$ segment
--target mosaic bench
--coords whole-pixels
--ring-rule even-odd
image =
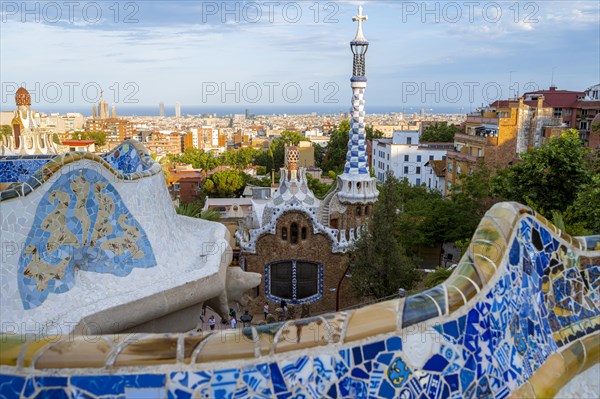
[[[197,315],[204,302],[214,300],[222,314],[227,314],[227,295],[240,287],[226,288],[226,280],[237,271],[228,268],[232,255],[229,245],[229,233],[222,224],[177,215],[167,190],[161,166],[153,160],[141,143],[131,140],[123,143],[109,153],[101,156],[85,152],[74,152],[52,157],[3,157],[0,162],[27,162],[39,159],[42,164],[36,171],[32,166],[23,172],[31,173],[25,182],[8,182],[9,186],[0,192],[0,231],[2,264],[0,286],[0,306],[1,332],[27,331],[51,324],[57,326],[63,333],[99,331],[106,333],[138,328],[153,331],[173,331],[173,324],[179,325],[182,332],[195,327],[195,319],[178,323],[174,317],[186,319],[184,313]],[[260,281],[250,273],[245,273],[239,280],[257,285]]]
[[[521,398],[562,396],[573,390],[598,396],[598,380],[600,356],[600,237],[576,238],[567,235],[528,208],[516,203],[500,203],[490,209],[477,228],[468,250],[449,279],[434,288],[410,297],[384,302],[354,310],[307,319],[216,333],[37,337],[5,334],[0,341],[0,396],[45,397],[52,395],[86,397],[253,398]]]

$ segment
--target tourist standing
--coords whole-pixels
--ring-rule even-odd
[[[268,313],[269,315],[269,307],[268,302],[265,302],[264,306],[263,307],[264,319],[266,320],[267,318]]]

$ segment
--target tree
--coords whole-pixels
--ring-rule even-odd
[[[57,133],[53,133],[52,138],[53,142],[58,145],[61,145],[62,144],[60,139]]]
[[[280,134],[279,139],[283,141],[286,145],[291,145],[295,146],[299,145],[300,141],[310,141],[305,137],[303,136],[299,133],[295,131],[291,131],[285,130]]]
[[[315,166],[321,168],[325,155],[326,151],[326,147],[315,143],[313,147],[314,149]]]
[[[94,140],[97,147],[102,147],[106,144],[106,140],[107,134],[104,132],[95,131],[91,132],[80,131],[76,131],[71,134],[72,139],[77,140]]]
[[[10,125],[1,125],[0,128],[0,138],[3,136],[11,136],[12,134],[12,129]]]
[[[367,230],[358,241],[353,252],[354,262],[352,284],[357,293],[364,296],[380,298],[397,293],[399,288],[410,289],[419,278],[419,274],[416,269],[416,258],[408,255],[406,249],[402,246],[400,236],[405,233],[399,229],[399,216],[401,212],[397,205],[401,200],[399,186],[400,182],[388,171],[385,183],[381,186],[379,198],[373,207],[372,219],[367,226]]]
[[[586,155],[588,151],[582,144],[576,129],[570,129],[559,136],[551,138],[549,142],[523,155],[523,161],[500,171],[494,179],[493,191],[500,196],[510,200],[530,205],[542,214],[550,216],[553,210],[564,213],[575,200],[582,188],[592,183],[592,178],[590,170],[586,162]]]
[[[212,176],[208,177],[204,183],[204,189],[206,193],[213,197],[238,197],[242,193],[245,183],[244,173],[237,170],[224,170],[213,174]]]
[[[438,268],[433,272],[429,273],[423,281],[424,286],[427,288],[432,288],[442,283],[452,274],[452,270],[450,270],[443,268]]]
[[[95,145],[99,147],[102,147],[106,145],[106,139],[107,135],[105,132],[93,131],[95,132],[91,132],[88,134],[88,138],[95,141]]]
[[[321,169],[326,172],[331,171],[338,173],[343,172],[345,164],[348,147],[350,124],[348,120],[343,120],[340,125],[330,131],[330,140],[327,146],[324,158],[321,165]]]
[[[314,194],[317,198],[322,199],[326,196],[329,191],[336,185],[335,180],[333,183],[329,184],[324,183],[308,174],[306,174],[307,182],[309,188]]]
[[[379,139],[384,137],[384,133],[377,129],[375,130],[370,126],[366,126],[365,131],[366,129],[366,139],[368,140]]]
[[[199,203],[180,204],[176,209],[177,214],[194,218],[198,218],[210,221],[216,222],[220,222],[220,213],[213,209],[203,210],[203,204]]]
[[[442,122],[440,123],[435,123],[426,127],[423,131],[420,138],[420,142],[454,142],[454,135],[461,132],[460,128],[455,125],[450,125],[446,122]]]

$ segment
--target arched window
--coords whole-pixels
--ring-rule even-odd
[[[361,208],[362,207],[358,206],[356,208],[356,216],[361,216]]]
[[[369,215],[370,207],[367,205],[365,208],[365,216],[368,216]]]
[[[306,240],[307,236],[307,229],[306,227],[302,227],[301,232],[301,238],[302,240]]]
[[[288,228],[284,227],[283,226],[281,236],[282,240],[286,240],[287,242],[287,229]]]
[[[290,235],[291,243],[293,244],[297,244],[298,240],[298,235],[299,231],[298,230],[298,226],[296,223],[292,223],[291,226],[290,231]]]

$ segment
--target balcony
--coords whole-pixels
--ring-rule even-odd
[[[471,123],[484,124],[493,124],[497,125],[499,122],[499,118],[491,118],[487,117],[475,116],[468,115],[467,118],[466,122],[467,124]]]
[[[452,159],[461,161],[472,162],[476,162],[481,159],[482,159],[482,157],[478,157],[455,151],[448,151],[447,155],[447,159]]]
[[[465,134],[457,133],[455,136],[454,140],[460,142],[470,143],[482,145],[492,145],[494,146],[498,144],[498,136],[482,136]]]

